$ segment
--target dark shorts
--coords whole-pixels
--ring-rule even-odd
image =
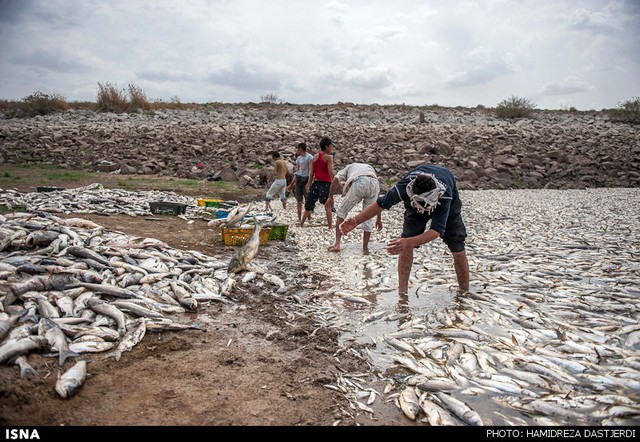
[[[441,237],[452,253],[465,251],[465,241],[467,234],[465,226],[460,212],[453,214],[450,213],[445,230],[444,236]],[[425,216],[418,213],[410,213],[405,211],[403,230],[401,237],[413,237],[421,234],[425,231],[428,220]]]
[[[306,185],[308,181],[308,177],[301,177],[296,174],[296,179],[294,192],[297,202],[301,203],[304,200],[302,199],[307,197]]]
[[[329,195],[329,192],[331,184],[330,182],[318,181],[314,181],[311,185],[305,201],[305,211],[313,211],[316,203],[318,200],[321,204],[325,204]]]

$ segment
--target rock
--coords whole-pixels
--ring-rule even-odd
[[[230,167],[225,168],[219,172],[218,176],[220,180],[228,182],[233,181],[237,181],[238,177],[235,171]]]
[[[125,175],[131,175],[136,174],[139,172],[138,171],[135,167],[131,166],[124,164],[126,165],[122,165],[120,169],[120,174]]]
[[[245,174],[241,176],[238,182],[238,186],[241,187],[247,187],[252,185],[253,181],[253,179],[249,176]]]

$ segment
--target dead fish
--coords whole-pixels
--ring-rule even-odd
[[[225,279],[225,280],[222,285],[220,291],[221,294],[225,296],[229,296],[231,293],[236,283],[235,279],[230,276]]]
[[[266,221],[259,222],[254,215],[253,217],[255,225],[254,229],[250,236],[238,250],[231,260],[228,267],[228,272],[233,273],[237,273],[245,269],[248,264],[255,258],[258,252],[260,244],[260,232]]]
[[[461,343],[457,342],[451,347],[447,360],[446,365],[449,366],[453,365],[458,359],[463,352],[464,351],[464,347]]]
[[[420,396],[419,403],[420,407],[424,412],[430,425],[433,426],[455,426],[459,425],[458,421],[447,411],[429,399],[426,393]]]
[[[245,216],[249,211],[251,206],[238,206],[231,211],[230,211],[228,215],[225,219],[227,226],[232,227],[236,226]],[[255,216],[254,219],[255,222]]]
[[[347,295],[341,296],[342,300],[355,303],[368,305],[372,303],[368,300],[364,298],[359,296],[346,294]]]
[[[108,351],[112,349],[116,344],[113,342],[104,341],[88,340],[88,341],[74,342],[69,345],[69,349],[75,353],[79,354],[88,353],[98,353]]]
[[[478,413],[473,410],[465,403],[447,394],[441,393],[437,393],[437,396],[446,408],[450,411],[457,417],[467,424],[475,426],[483,426],[484,424]]]
[[[196,299],[186,290],[178,285],[175,281],[171,281],[170,285],[178,301],[181,305],[189,310],[193,311],[197,309],[198,303]]]
[[[399,399],[400,407],[406,416],[411,420],[415,420],[420,410],[419,399],[413,387],[407,387],[400,393]]]
[[[142,319],[138,319],[136,324],[135,324],[129,329],[120,342],[114,352],[115,361],[119,361],[123,352],[127,351],[131,351],[132,348],[140,342],[141,342],[145,335],[146,331],[146,322]]]
[[[87,301],[87,306],[97,313],[113,318],[116,322],[118,331],[121,336],[126,332],[126,318],[123,312],[113,305],[95,298],[92,298]]]
[[[28,337],[16,340],[5,341],[0,347],[0,364],[4,363],[14,358],[46,347],[48,343],[44,337],[38,336],[28,336]]]
[[[414,348],[409,344],[396,338],[385,338],[384,341],[391,346],[401,351],[406,352],[412,353],[414,352]]]
[[[27,247],[32,248],[39,246],[47,246],[57,238],[60,232],[51,230],[39,231],[33,231],[27,235],[24,243]]]
[[[4,338],[15,325],[17,322],[19,318],[19,316],[15,315],[17,316],[12,316],[8,319],[1,319],[0,322],[0,343]]]
[[[77,285],[85,288],[97,294],[104,294],[116,297],[123,298],[136,298],[135,294],[130,290],[106,284],[97,284],[81,282],[78,282]]]
[[[28,363],[27,357],[23,355],[14,359],[14,364],[19,366],[20,372],[20,378],[23,379],[32,376],[34,377],[38,375],[37,371]]]
[[[277,276],[278,275],[268,273],[264,273],[263,276],[263,280],[271,283],[278,286],[279,287],[276,293],[284,293],[286,290],[285,284],[283,280]]]
[[[63,398],[69,398],[77,392],[85,380],[87,375],[87,365],[86,361],[78,361],[76,364],[59,377],[55,387],[56,392]]]
[[[428,379],[430,380],[416,384],[417,388],[423,391],[428,392],[450,391],[459,390],[460,386],[453,382],[449,381],[445,379]]]
[[[127,312],[132,313],[139,317],[145,317],[153,319],[156,318],[161,318],[165,317],[162,314],[147,308],[135,303],[126,301],[119,301],[117,300],[112,302],[112,305],[122,310]]]
[[[23,282],[11,284],[10,289],[15,296],[19,296],[25,293],[32,291],[63,290],[70,288],[77,287],[79,282],[73,275],[64,273],[55,274],[44,276],[34,276]]]
[[[77,246],[71,246],[66,249],[66,252],[74,256],[81,258],[91,259],[99,263],[110,267],[111,263],[101,255],[89,249],[83,247]]]
[[[185,324],[172,321],[167,318],[160,320],[150,320],[146,322],[146,330],[151,332],[172,331],[177,331],[190,329],[201,330],[205,330],[204,326],[197,324]]]
[[[380,310],[382,311],[375,312],[371,314],[367,315],[363,317],[363,322],[366,323],[374,321],[379,319],[385,316],[388,312],[384,310]]]
[[[251,281],[255,279],[257,277],[257,273],[252,271],[247,273],[246,273],[244,277],[242,279],[242,283],[246,283]]]
[[[46,339],[49,344],[50,351],[58,351],[59,355],[59,365],[62,366],[67,358],[80,356],[77,354],[70,350],[64,333],[57,323],[47,318],[42,318],[39,324],[42,328],[43,333],[41,333]]]

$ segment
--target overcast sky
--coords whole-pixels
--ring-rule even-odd
[[[289,103],[334,103],[338,102],[459,106],[494,105],[514,95],[532,100],[540,108],[552,109],[573,107],[582,110],[616,107],[619,102],[640,96],[640,0],[433,0],[295,0],[0,0],[0,99],[20,99],[36,91],[61,94],[69,100],[96,101],[97,82],[109,82],[125,88],[130,82],[142,88],[150,99],[178,98],[182,102],[257,102],[269,91]]]

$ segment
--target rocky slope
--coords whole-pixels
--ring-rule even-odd
[[[356,105],[350,104],[324,105],[211,104],[199,106],[196,110],[168,110],[134,114],[101,114],[88,111],[75,111],[35,118],[0,120],[0,160],[7,163],[52,163],[67,168],[84,168],[121,173],[159,174],[193,178],[238,179],[244,185],[263,185],[270,168],[270,150],[278,150],[292,163],[294,159],[295,144],[304,140],[314,153],[322,136],[329,136],[335,144],[337,168],[352,162],[368,162],[376,168],[384,185],[392,182],[413,166],[425,162],[443,165],[454,170],[462,189],[625,187],[640,186],[640,127],[611,122],[606,114],[598,112],[587,113],[538,111],[531,118],[513,121],[496,118],[490,111],[482,109],[439,108],[433,109],[404,106]]]

